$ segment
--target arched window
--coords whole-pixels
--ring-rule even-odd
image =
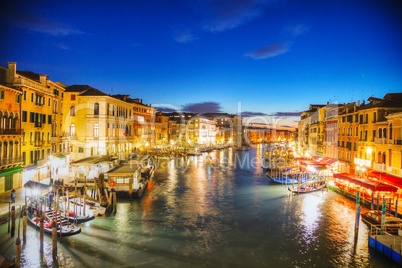
[[[3,145],[3,158],[7,158],[8,145],[7,142],[4,142]]]
[[[392,139],[393,134],[392,123],[391,123],[389,127],[389,139]]]
[[[75,106],[71,106],[70,109],[70,116],[75,116]]]
[[[72,124],[70,126],[70,136],[75,136],[75,126],[76,125]]]
[[[378,153],[377,159],[377,163],[380,164],[381,164],[382,160],[382,155],[380,151]]]
[[[0,129],[3,129],[3,114],[0,110]]]
[[[14,116],[13,112],[11,112],[8,120],[8,129],[13,129],[12,125],[13,127]]]
[[[383,130],[383,137],[386,138],[387,138],[387,130],[385,127]]]
[[[389,161],[388,166],[390,166],[391,168],[392,164],[392,150],[391,149],[387,152],[389,152]]]
[[[99,124],[95,124],[94,127],[94,137],[99,137]]]
[[[382,164],[386,164],[386,154],[387,153],[383,152],[382,157]]]
[[[14,156],[13,143],[11,140],[9,143],[9,158],[13,158]]]
[[[96,103],[94,105],[94,115],[99,115],[99,105],[100,104]]]
[[[380,127],[379,132],[379,138],[382,138],[382,129]]]
[[[9,113],[5,112],[3,118],[3,129],[9,129],[9,125],[8,114]]]

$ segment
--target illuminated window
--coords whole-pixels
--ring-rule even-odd
[[[75,136],[75,125],[73,124],[71,125],[70,126],[70,134],[71,136]]]
[[[94,137],[99,137],[99,124],[95,124],[94,129]]]

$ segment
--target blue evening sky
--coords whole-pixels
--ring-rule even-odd
[[[328,101],[348,102],[366,99],[372,95],[381,97],[390,92],[402,92],[402,9],[398,0],[324,1],[294,0],[190,0],[98,1],[15,1],[4,4],[0,13],[1,18],[2,40],[0,47],[0,65],[7,66],[7,62],[17,62],[18,70],[28,70],[49,75],[51,80],[69,84],[87,84],[108,93],[125,93],[157,106],[175,105],[190,111],[218,111],[237,113],[237,102],[242,102],[242,111],[249,115],[276,115],[283,125],[295,125],[298,112],[308,109],[308,104],[324,104]]]

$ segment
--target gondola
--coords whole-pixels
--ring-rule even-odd
[[[321,190],[326,187],[326,182],[324,181],[309,181],[304,183],[298,187],[294,188],[288,188],[289,191],[293,193],[306,193],[313,192]]]
[[[60,236],[60,222],[61,224],[61,235],[62,237],[66,237],[78,234],[80,233],[82,228],[68,223],[67,219],[62,216],[59,212],[55,211],[54,214],[54,218],[57,222],[57,236]],[[44,228],[44,232],[47,234],[52,235],[53,212],[52,210],[47,210],[45,213]],[[35,212],[37,212],[32,209],[28,209],[28,212],[27,217],[30,223],[34,226],[38,228],[40,227],[40,218],[36,216]],[[61,220],[60,218],[61,215]]]

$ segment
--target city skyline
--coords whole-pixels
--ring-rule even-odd
[[[108,4],[85,2],[53,3],[20,1],[6,5],[2,12],[2,20],[6,41],[1,46],[1,66],[7,66],[7,62],[18,62],[17,70],[26,70],[49,75],[51,80],[69,84],[87,84],[109,94],[128,94],[154,106],[174,105],[190,112],[208,107],[204,112],[220,112],[237,113],[238,102],[242,102],[242,110],[247,117],[255,115],[281,118],[281,125],[295,126],[299,118],[298,114],[311,104],[324,104],[329,101],[341,103],[366,99],[370,96],[382,97],[387,93],[400,91],[401,80],[401,22],[398,18],[401,10],[396,1],[357,1],[349,2],[333,1],[323,4],[316,1],[236,1],[158,1]]]

